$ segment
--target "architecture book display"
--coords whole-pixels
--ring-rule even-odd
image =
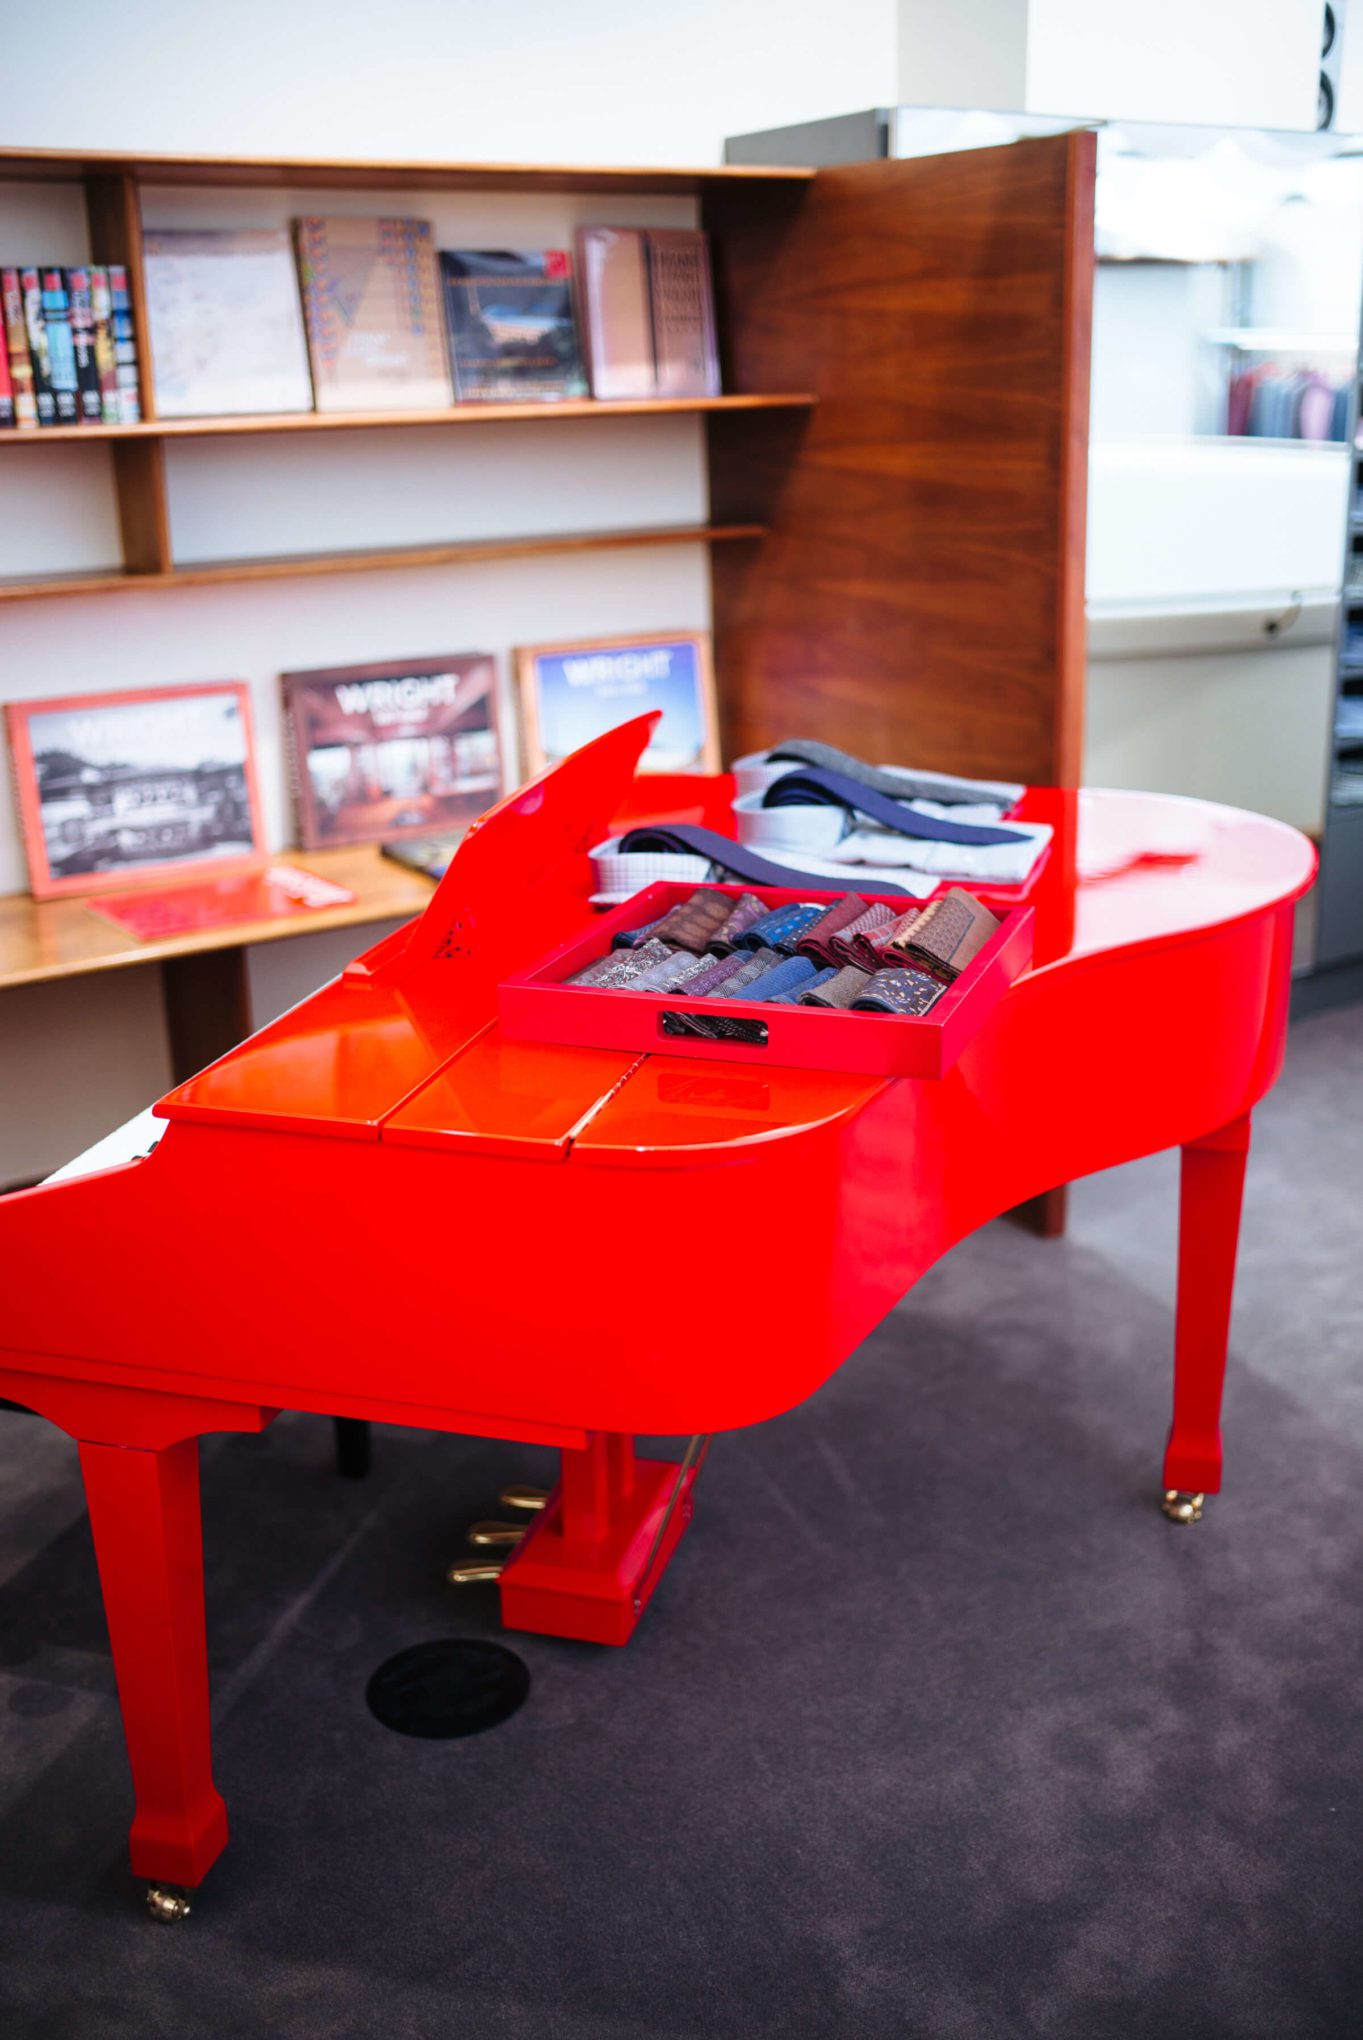
[[[136,423],[141,418],[137,353],[125,266],[92,264],[66,268],[48,265],[0,268],[0,313],[4,325],[3,367],[0,371],[0,425],[28,430],[57,425]]]
[[[285,719],[300,842],[309,849],[462,828],[501,794],[508,781],[496,719],[496,662],[485,652],[290,673],[283,675]]]
[[[440,263],[456,400],[515,401],[585,396],[587,392],[573,311],[570,255],[561,249],[536,253],[462,250],[441,252]]]
[[[144,241],[148,314],[157,411],[165,417],[299,412],[312,408],[312,386],[295,263],[288,231],[278,229],[254,231],[148,231]]]
[[[414,219],[310,216],[296,221],[297,250],[316,407],[319,412],[430,409],[452,401],[440,311],[438,278],[430,223]]]
[[[680,632],[526,647],[516,653],[522,724],[522,765],[527,776],[545,769],[620,723],[653,710],[662,710],[662,718],[638,766],[641,772],[719,771],[718,722],[710,639],[705,633]]]

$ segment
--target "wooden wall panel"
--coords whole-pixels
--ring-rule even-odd
[[[950,156],[830,168],[776,206],[727,189],[707,196],[731,389],[809,388],[820,398],[811,416],[724,416],[709,420],[713,516],[766,523],[766,539],[727,548],[711,563],[725,747],[730,756],[797,732],[839,743],[868,758],[1074,785],[1082,733],[1084,529],[1093,246],[1094,136],[1074,134]]]

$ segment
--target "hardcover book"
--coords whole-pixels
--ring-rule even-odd
[[[9,428],[15,424],[14,391],[7,345],[0,345],[0,427]]]
[[[51,377],[44,309],[41,272],[35,268],[25,268],[19,273],[29,357],[33,380],[37,418],[40,426],[50,426],[57,422],[56,402]]]
[[[95,355],[101,400],[101,417],[104,424],[115,424],[122,421],[113,325],[113,313],[108,268],[94,264],[90,269]]]
[[[49,268],[41,271],[41,297],[48,379],[55,403],[54,423],[73,424],[79,421],[79,389],[69,301],[63,271]]]
[[[428,222],[409,219],[309,216],[295,222],[299,266],[316,408],[323,412],[438,408],[451,402],[432,231]]]
[[[149,231],[145,237],[145,268],[151,356],[158,413],[167,417],[292,413],[312,410],[312,390],[297,279],[289,235],[286,229],[228,231]]]
[[[139,423],[141,412],[137,347],[127,274],[125,266],[112,264],[107,268],[111,303],[111,314],[119,403],[120,423]]]
[[[65,278],[69,302],[71,331],[77,378],[80,422],[99,424],[102,419],[101,393],[95,347],[95,333],[91,273],[87,267],[66,269]]]
[[[648,230],[647,241],[657,394],[662,397],[718,395],[720,384],[708,236],[699,230]]]
[[[485,652],[298,672],[283,675],[284,706],[300,837],[305,849],[460,829],[500,797],[506,778],[497,721],[495,663]]]
[[[656,391],[646,240],[641,230],[595,227],[577,230],[577,260],[583,329],[592,396],[607,400],[651,397]]]
[[[639,765],[640,772],[719,771],[717,715],[709,636],[694,631],[521,648],[516,655],[522,707],[522,764],[527,774],[536,773],[625,721],[657,708],[663,716]]]
[[[251,731],[249,691],[243,683],[225,682],[8,704],[5,712],[32,890],[36,897],[115,890],[137,879],[229,866],[257,855],[263,846]]]
[[[21,429],[35,429],[38,423],[33,366],[30,355],[20,270],[6,267],[0,273],[0,308],[3,312],[4,336],[14,403],[14,423]]]
[[[581,397],[587,394],[573,311],[570,255],[561,249],[539,253],[458,250],[439,254],[456,400],[516,401]]]

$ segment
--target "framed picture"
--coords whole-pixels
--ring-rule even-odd
[[[132,881],[224,868],[264,853],[248,687],[241,682],[219,682],[8,704],[6,715],[33,894],[40,898],[124,888]]]
[[[428,658],[294,672],[282,676],[300,842],[307,849],[461,830],[505,791],[506,774],[497,718],[496,662],[488,653],[463,653]]]
[[[715,692],[709,636],[703,633],[678,632],[522,648],[516,653],[522,712],[523,763],[527,776],[557,762],[590,740],[625,721],[655,708],[664,715],[639,768],[646,773],[717,772],[720,768]]]

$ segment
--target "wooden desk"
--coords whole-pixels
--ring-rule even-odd
[[[0,897],[0,990],[152,962],[160,964],[174,1079],[182,1082],[251,1033],[245,953],[248,946],[323,931],[411,917],[423,909],[431,897],[431,882],[383,857],[375,844],[311,853],[282,852],[278,861],[292,861],[355,892],[354,903],[289,917],[212,928],[160,940],[139,941],[96,912],[85,897],[39,902],[24,893]]]

